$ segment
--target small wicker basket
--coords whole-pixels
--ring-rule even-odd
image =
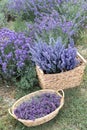
[[[59,111],[62,107],[64,103],[64,94],[63,90],[59,90],[57,91],[49,89],[43,89],[45,90],[40,90],[27,95],[21,98],[15,102],[13,106],[9,109],[8,110],[11,116],[12,116],[19,121],[25,125],[29,127],[36,126],[44,123],[49,121],[55,117],[58,113]],[[49,114],[43,117],[35,119],[34,121],[32,120],[28,120],[18,119],[16,115],[15,116],[14,111],[17,107],[18,106],[25,101],[26,101],[32,98],[32,97],[36,97],[35,96],[43,94],[44,93],[55,93],[61,97],[60,104],[60,105],[56,110]]]
[[[77,67],[72,70],[68,71],[55,74],[43,74],[45,73],[41,70],[39,66],[36,66],[36,69],[40,85],[43,89],[52,89],[56,90],[59,89],[65,89],[74,87],[79,86],[82,80],[83,74],[84,74],[84,70],[86,65],[86,60],[78,53],[77,52],[78,57],[82,63]]]

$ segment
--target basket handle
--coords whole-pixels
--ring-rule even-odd
[[[8,111],[10,115],[14,117],[14,115],[12,113],[12,108],[9,108]]]
[[[77,54],[83,61],[83,62],[87,64],[87,61],[81,56],[79,52],[77,52]]]
[[[61,92],[63,99],[65,95],[64,96],[64,91],[61,89],[60,89],[56,91],[58,92],[56,93],[60,93]]]
[[[62,95],[61,101],[61,105],[59,107],[60,110],[61,108],[64,104],[64,95],[65,97],[64,92],[62,89],[58,89],[60,90],[57,90],[57,94],[58,92],[61,96]]]

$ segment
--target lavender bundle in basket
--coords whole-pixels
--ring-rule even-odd
[[[36,64],[37,65],[45,72],[43,73],[59,73],[63,71],[67,71],[75,68],[79,62],[76,57],[77,57],[77,52],[76,48],[71,46],[72,43],[73,45],[73,41],[71,40],[69,45],[67,46],[69,47],[65,47],[65,46],[62,41],[61,37],[59,38],[55,41],[54,39],[50,39],[50,40],[49,44],[45,43],[41,41],[38,42],[40,43],[36,43],[34,47],[33,45],[33,48],[30,49],[32,55],[32,59]]]
[[[45,116],[56,110],[56,107],[57,109],[60,105],[61,96],[60,96],[55,93],[44,93],[38,96],[32,97],[32,99],[28,101],[26,101],[21,104],[14,110],[14,114],[19,118],[27,120],[35,120],[36,118],[40,118]]]

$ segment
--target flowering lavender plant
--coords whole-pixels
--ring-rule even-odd
[[[61,27],[63,31],[68,33],[68,35],[70,35],[72,36],[73,35],[76,33],[77,33],[81,26],[83,26],[84,23],[87,18],[87,2],[84,0],[77,0],[79,1],[75,0],[66,0],[68,1],[64,1],[62,5],[61,3],[61,7],[57,6],[59,7],[56,6],[56,10],[58,10],[58,11],[61,15],[63,22],[63,27],[61,24]],[[69,33],[69,32],[70,31],[66,31],[70,28],[71,28],[71,30],[70,34]]]
[[[17,117],[18,118],[28,120],[35,120],[35,119],[43,117],[49,114],[54,111],[56,111],[54,110],[60,106],[60,103],[61,97],[55,93],[44,93],[42,94],[34,97],[33,96],[31,100],[24,102],[17,107],[14,111],[14,113]]]
[[[29,24],[29,27],[28,25],[30,32],[29,30],[29,34],[33,36],[35,40],[35,33],[37,33],[39,37],[41,37],[43,39],[48,39],[49,37],[50,36],[55,38],[56,40],[57,36],[61,36],[64,40],[64,41],[66,40],[67,42],[68,38],[72,37],[76,35],[80,29],[81,25],[82,27],[87,17],[86,13],[87,11],[86,6],[87,8],[87,4],[84,0],[80,1],[82,0],[75,1],[77,0],[71,1],[73,0],[67,0],[65,1],[57,1],[53,2],[55,3],[52,7],[51,12],[49,11],[50,12],[49,14],[46,10],[50,7],[48,5],[48,8],[44,11],[46,12],[40,12],[40,13],[39,17],[35,17],[34,22],[34,24]],[[42,6],[41,6],[42,8],[44,7]],[[43,4],[44,6],[44,3]]]
[[[41,41],[38,42],[40,43],[36,43],[35,46],[30,49],[32,55],[32,59],[36,64],[37,65],[46,73],[59,73],[57,72],[67,71],[72,69],[76,67],[78,63],[78,60],[76,58],[77,54],[76,52],[76,48],[71,46],[71,42],[69,46],[68,44],[68,47],[64,47],[66,46],[62,44],[62,40],[63,39],[59,38],[55,41],[54,39],[50,39],[50,43],[49,44],[45,43],[44,43]]]
[[[17,33],[8,29],[4,28],[2,29],[0,29],[0,69],[1,73],[3,76],[4,77],[11,78],[11,76],[16,76],[20,74],[22,70],[24,70],[27,64],[28,65],[30,61],[29,51],[29,47],[31,43],[31,38],[27,37],[22,33]]]
[[[41,13],[44,13],[42,12],[47,13],[51,13],[52,9],[54,8],[56,4],[60,4],[61,2],[58,0],[59,1],[55,0],[56,1],[52,0],[9,0],[8,3],[8,7],[9,11],[12,11],[17,13],[18,14],[25,14],[26,13],[29,17],[32,11],[34,15],[37,16],[39,15],[40,17]]]
[[[9,4],[8,8],[9,10],[13,10],[14,12],[18,12],[18,14],[24,14],[29,16],[29,20],[33,19],[31,18],[30,18],[34,13],[33,22],[35,23],[34,28],[36,24],[38,26],[39,26],[39,33],[40,35],[40,31],[45,29],[46,31],[58,28],[58,27],[62,29],[63,32],[69,34],[67,35],[71,36],[77,32],[79,28],[84,22],[87,17],[86,13],[87,11],[87,4],[85,0],[64,0],[66,1],[60,0],[42,0],[23,0],[25,1],[21,0],[9,0]],[[59,30],[58,33],[60,33]],[[61,18],[61,22],[60,20]],[[37,28],[38,31],[38,27]]]
[[[71,37],[75,32],[75,30],[73,28],[73,22],[63,22],[61,17],[60,16],[60,15],[57,11],[53,10],[54,11],[50,14],[44,14],[38,18],[35,18],[34,22],[35,20],[34,24],[28,24],[27,22],[27,27],[28,27],[26,31],[27,34],[29,34],[29,36],[36,40],[37,40],[37,36],[43,40],[43,41],[47,42],[49,41],[49,37],[54,37],[55,40],[58,36],[61,36],[64,42],[65,40],[67,44],[68,42],[69,37]]]

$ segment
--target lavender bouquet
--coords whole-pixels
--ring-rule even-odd
[[[69,45],[67,46],[69,47],[64,46],[66,45],[62,43],[62,41],[61,37],[59,38],[55,41],[55,40],[51,38],[49,44],[45,43],[44,43],[41,41],[40,41],[33,46],[30,50],[30,51],[32,55],[32,59],[35,63],[37,65],[45,72],[43,73],[58,73],[66,71],[68,71],[75,68],[79,62],[76,57],[77,57],[77,51],[75,47],[73,47],[71,42],[73,41],[71,39],[71,41]]]

